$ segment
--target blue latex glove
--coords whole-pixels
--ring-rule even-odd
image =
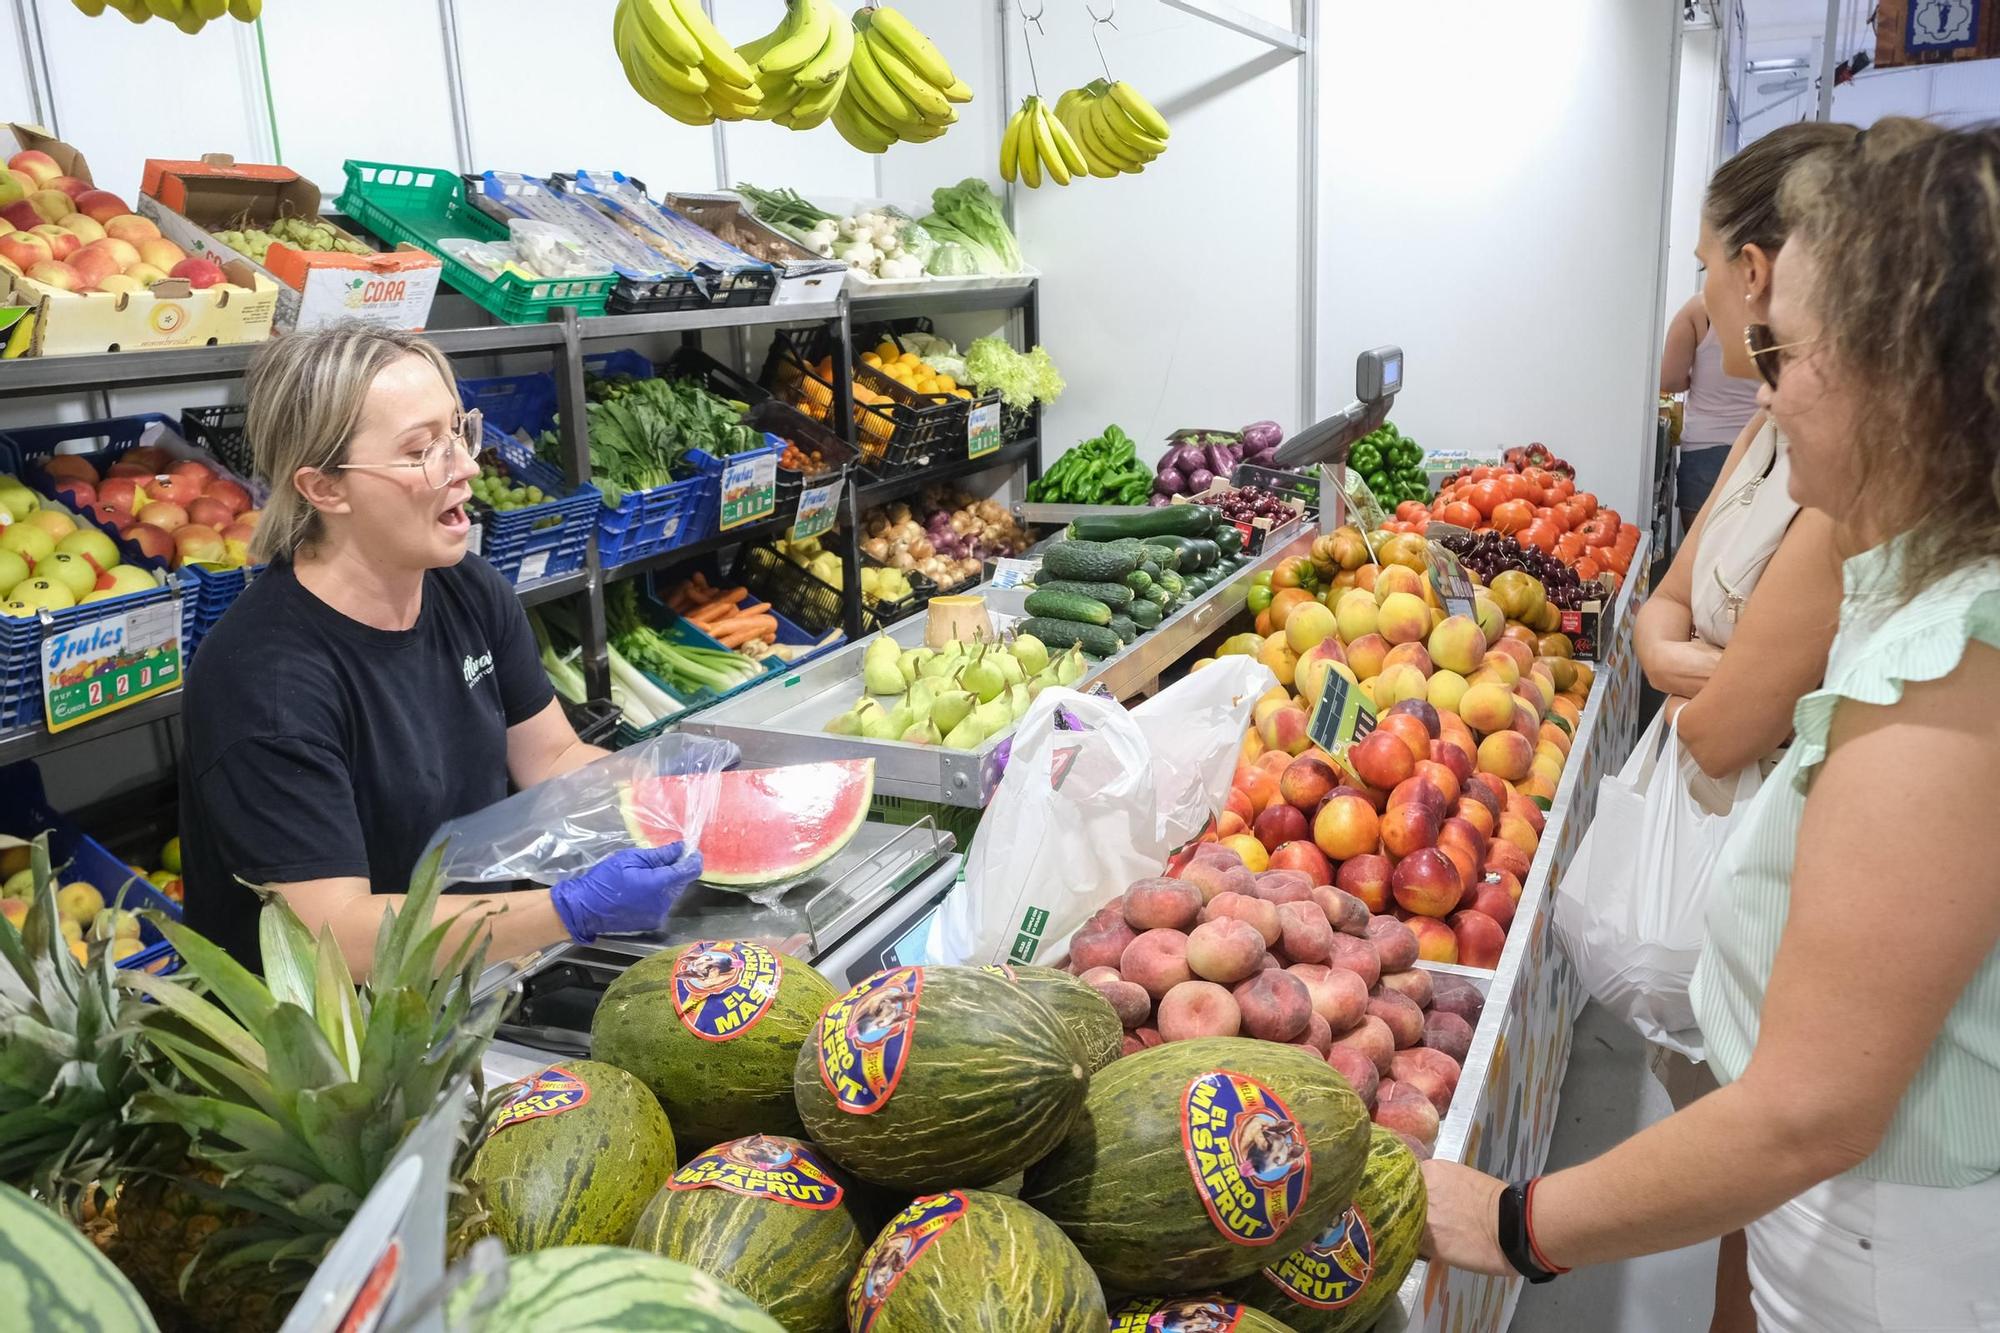
[[[657,848],[633,848],[610,855],[579,876],[555,884],[550,891],[553,904],[566,930],[578,943],[591,943],[597,935],[657,932],[664,927],[672,905],[701,874],[702,860],[699,852],[683,853],[683,843],[676,842]]]

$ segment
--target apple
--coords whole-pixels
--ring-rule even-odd
[[[25,559],[31,567],[51,554],[55,548],[56,542],[46,531],[20,522],[0,529],[0,550],[11,551]]]
[[[45,223],[32,229],[31,233],[42,237],[50,249],[52,259],[66,262],[80,247],[82,243],[76,235],[57,225]]]
[[[10,170],[20,172],[30,177],[40,186],[65,175],[60,166],[48,153],[37,149],[23,149],[8,159],[7,165]]]
[[[205,290],[226,280],[220,267],[212,261],[204,258],[190,257],[181,260],[169,269],[169,276],[186,280],[194,290]]]
[[[23,521],[30,525],[42,528],[58,543],[77,529],[77,524],[71,516],[57,508],[43,508],[31,514]]]
[[[63,585],[74,598],[79,598],[94,590],[98,579],[98,570],[82,556],[55,552],[36,564],[37,576],[48,578]]]
[[[93,189],[93,185],[84,179],[71,175],[61,175],[44,182],[46,188],[60,190],[74,200]]]
[[[131,478],[145,485],[149,485],[157,470],[138,461],[127,458],[113,463],[106,474],[113,478]]]
[[[25,582],[30,577],[30,562],[22,553],[0,548],[0,599],[5,599],[15,585]]]
[[[189,257],[184,249],[172,241],[160,236],[136,243],[140,259],[144,262],[170,272],[178,264]]]
[[[111,581],[105,590],[117,595],[150,589],[160,585],[152,573],[138,566],[121,565],[107,572],[107,576]]]
[[[236,522],[255,530],[261,518],[261,508],[250,508],[237,515]]]
[[[166,272],[154,266],[139,261],[126,266],[123,275],[132,278],[147,288],[167,279]]]
[[[208,473],[196,474],[178,469],[170,473],[156,476],[146,484],[148,495],[154,498],[166,500],[185,508],[203,495]]]
[[[75,201],[78,212],[90,218],[101,225],[113,218],[131,215],[131,209],[121,198],[111,192],[94,189],[76,197]]]
[[[190,515],[182,506],[169,500],[161,499],[149,501],[136,515],[141,524],[149,524],[171,533],[188,524]]]
[[[210,482],[220,475],[214,466],[196,459],[174,459],[161,451],[161,455],[153,465],[155,470],[176,476],[184,476],[194,478],[205,491]]]
[[[227,478],[218,477],[209,483],[203,493],[206,498],[212,499],[223,505],[233,518],[241,515],[250,509],[250,494],[241,484]]]
[[[55,223],[75,212],[74,204],[70,197],[59,190],[44,189],[31,194],[25,202],[46,222]]]
[[[132,463],[142,467],[149,475],[170,472],[176,460],[165,448],[157,445],[140,445],[127,450],[121,457],[121,461]]]
[[[185,506],[185,521],[214,528],[219,532],[233,524],[234,518],[232,511],[218,500],[209,496],[199,496]]]
[[[123,272],[138,261],[138,254],[136,248],[127,242],[108,237],[86,243],[79,251],[96,250],[109,256],[115,263],[118,271]]]
[[[89,513],[94,522],[103,527],[107,527],[121,534],[134,522],[129,510],[117,505],[106,502],[100,498],[99,502],[90,508]]]
[[[56,543],[56,552],[75,555],[88,561],[101,573],[110,571],[120,563],[120,556],[114,540],[98,529],[81,527]]]
[[[56,225],[76,236],[81,244],[89,244],[105,239],[105,234],[101,225],[79,212],[66,217]]]
[[[0,237],[0,256],[9,260],[23,273],[40,263],[53,259],[53,254],[46,238],[27,230],[18,230]]]
[[[8,170],[0,169],[0,208],[25,199],[36,187],[35,182]]]
[[[84,284],[80,275],[66,263],[52,259],[39,262],[27,271],[27,278],[46,286],[69,292],[80,291]]]
[[[254,528],[241,522],[233,522],[221,529],[226,553],[231,560],[240,565],[250,564],[250,555],[248,548],[254,538]]]
[[[27,231],[47,221],[33,207],[27,199],[22,199],[0,207],[0,218],[4,218],[19,231]]]
[[[144,506],[149,497],[133,478],[114,476],[106,478],[99,488],[99,499],[101,504],[112,506],[129,514],[135,513]]]
[[[20,230],[14,224],[8,221],[4,217],[0,217],[0,235],[5,235]]]
[[[100,219],[108,235],[137,245],[146,240],[160,238],[160,232],[152,221],[140,215],[128,213],[114,216],[107,220]]]
[[[188,524],[175,531],[171,536],[177,551],[177,566],[192,563],[221,563],[226,557],[226,549],[220,534],[213,529],[199,525]]]
[[[41,508],[41,498],[33,491],[13,477],[0,476],[0,510],[5,510],[11,522],[17,524],[23,519]],[[6,524],[0,524],[0,535],[4,535]]]
[[[107,290],[105,283],[110,280],[128,281],[119,270],[114,257],[104,250],[86,246],[78,250],[68,258],[68,263],[79,276],[85,289]]]
[[[10,593],[11,600],[22,603],[33,609],[60,610],[66,609],[76,604],[76,597],[67,586],[51,578],[36,577],[16,586]]]
[[[176,559],[177,548],[174,536],[163,529],[144,523],[134,523],[124,530],[122,536],[139,548],[144,556],[172,562]]]

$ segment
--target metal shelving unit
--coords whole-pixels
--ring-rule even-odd
[[[451,357],[542,353],[556,378],[565,479],[573,485],[590,480],[582,363],[586,344],[678,333],[686,345],[700,346],[703,333],[777,325],[829,324],[835,330],[835,414],[853,445],[854,428],[846,394],[853,375],[853,324],[978,311],[1020,312],[1022,346],[1039,340],[1038,279],[1029,278],[976,287],[839,297],[836,301],[676,312],[579,317],[572,308],[558,309],[547,323],[519,325],[480,323],[485,313],[448,290],[441,294],[433,316],[465,324],[427,329],[425,336]],[[242,375],[260,344],[0,360],[0,398],[226,380]],[[607,581],[670,568],[730,548],[779,536],[788,528],[791,515],[780,515],[650,557],[603,569],[592,539],[584,569],[522,586],[517,592],[527,607],[567,597],[584,597],[582,664],[594,698],[609,697],[603,593]],[[863,507],[915,492],[929,483],[1025,465],[1031,478],[1039,473],[1038,438],[1030,435],[978,460],[959,459],[882,481],[847,486],[842,504],[844,524],[852,531]],[[135,705],[71,731],[51,735],[38,727],[0,733],[0,765],[177,717],[181,700],[177,692]],[[863,633],[856,544],[849,541],[845,555],[844,629],[854,639]]]

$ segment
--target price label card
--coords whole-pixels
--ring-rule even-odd
[[[143,608],[90,621],[48,634],[40,645],[45,719],[50,732],[60,731],[181,686],[180,601],[171,599]]]
[[[1491,448],[1473,449],[1425,449],[1423,465],[1426,472],[1454,472],[1462,468],[1481,466],[1497,466],[1500,461],[1500,451],[1497,446]]]
[[[1454,552],[1433,540],[1427,542],[1427,556],[1432,586],[1448,615],[1475,616],[1474,587]]]
[[[976,405],[970,409],[968,432],[968,458],[975,459],[997,452],[1001,445],[1001,405],[996,401]]]
[[[548,549],[529,553],[524,557],[518,575],[517,584],[530,584],[546,576],[547,568],[551,553]]]
[[[1033,584],[1039,576],[1041,562],[1039,558],[1027,559],[1001,557],[994,562],[994,570],[991,581],[993,587],[1001,589],[1018,587]]]
[[[1340,469],[1340,485],[1348,506],[1350,520],[1359,529],[1373,559],[1376,553],[1371,537],[1388,521],[1388,515],[1358,472],[1343,465]]]
[[[482,521],[475,517],[470,522],[468,526],[467,551],[476,555],[483,555],[483,539],[484,525]]]
[[[1323,693],[1309,720],[1309,735],[1313,742],[1328,753],[1339,757],[1355,742],[1364,738],[1375,729],[1376,715],[1360,689],[1335,672],[1327,672]]]
[[[776,455],[767,453],[750,459],[734,459],[726,463],[721,478],[721,508],[719,528],[725,531],[775,514]]]
[[[844,483],[843,479],[836,478],[824,484],[805,488],[801,493],[794,523],[790,530],[790,541],[801,541],[824,534],[834,526],[838,511],[838,503]]]

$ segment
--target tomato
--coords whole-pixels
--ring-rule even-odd
[[[1614,547],[1604,559],[1606,567],[1622,576],[1629,568],[1633,552]]]
[[[1507,479],[1510,497],[1536,504],[1541,500],[1540,489],[1533,484],[1525,475],[1516,473]]]
[[[1566,532],[1558,540],[1553,554],[1566,563],[1573,563],[1577,557],[1581,556],[1587,548],[1581,535],[1573,532]]]
[[[1600,516],[1586,521],[1579,530],[1588,547],[1597,548],[1608,546],[1616,536],[1616,528]]]
[[[1527,527],[1534,519],[1532,507],[1523,499],[1509,499],[1496,506],[1492,514],[1493,525],[1496,530],[1504,534],[1515,533]]]
[[[1523,548],[1533,548],[1552,555],[1559,535],[1553,524],[1544,519],[1537,519],[1513,535]]]
[[[1535,487],[1538,491],[1546,493],[1554,480],[1554,475],[1545,469],[1537,467],[1524,470],[1523,474]]]
[[[1607,508],[1599,508],[1593,517],[1606,521],[1609,525],[1614,537],[1623,524],[1622,516],[1615,509]]]
[[[1482,482],[1492,479],[1499,473],[1499,469],[1489,465],[1482,465],[1472,469],[1470,473],[1470,480],[1475,483]]]
[[[1509,499],[1504,483],[1496,479],[1486,478],[1475,483],[1470,498],[1471,503],[1483,517],[1491,518],[1496,507]]]
[[[1438,521],[1470,529],[1478,528],[1482,520],[1482,516],[1475,506],[1463,500],[1456,499],[1441,506],[1436,515]]]
[[[1597,561],[1588,556],[1577,561],[1573,568],[1579,580],[1587,582],[1597,577],[1600,571],[1600,567]]]
[[[1587,520],[1596,514],[1598,507],[1598,500],[1594,493],[1582,491],[1574,492],[1573,502],[1582,514],[1583,519]]]
[[[1429,508],[1420,500],[1405,500],[1396,506],[1395,517],[1404,522],[1423,522],[1429,518]]]
[[[1573,479],[1559,475],[1554,475],[1548,488],[1552,501],[1565,501],[1575,494],[1576,488]]]

